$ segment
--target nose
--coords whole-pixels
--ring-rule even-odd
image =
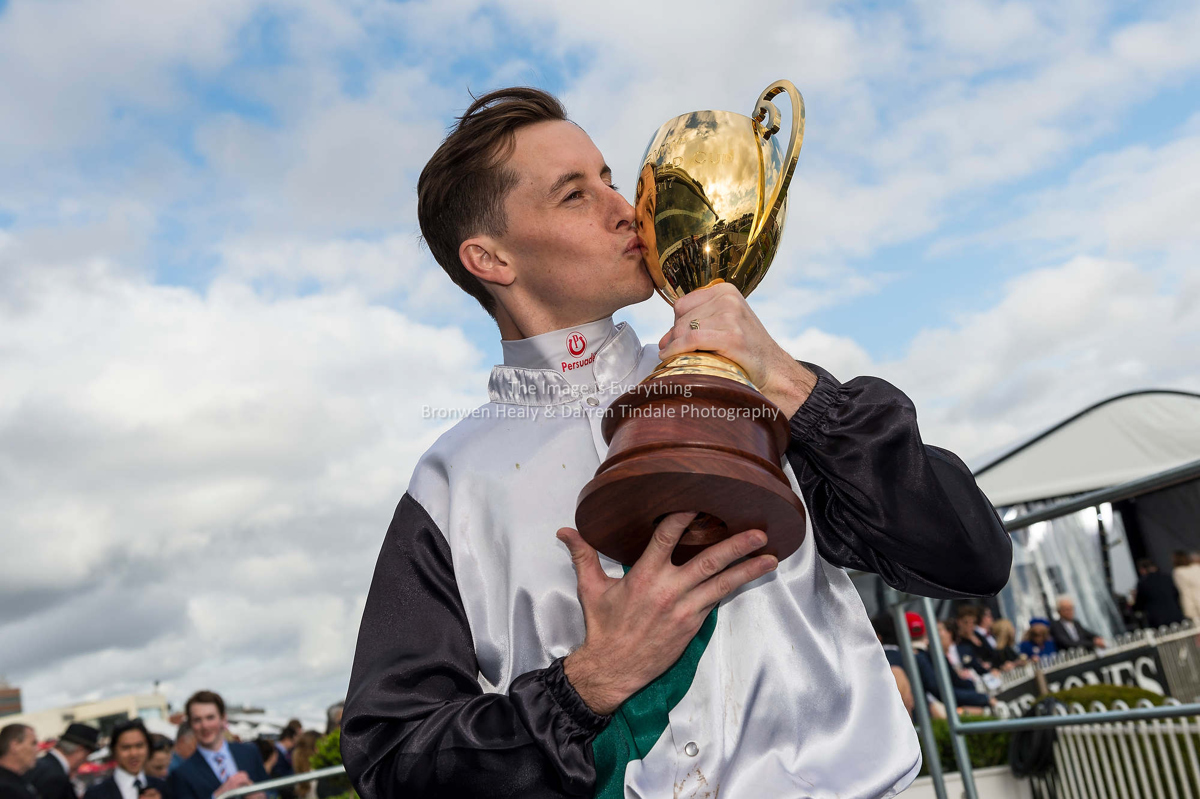
[[[614,190],[610,193],[615,197],[615,230],[620,231],[633,230],[635,213],[633,206],[619,192]]]

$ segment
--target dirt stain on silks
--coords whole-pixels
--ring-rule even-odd
[[[674,784],[674,794],[673,799],[718,799],[720,788],[719,784],[710,787],[706,778],[698,766],[686,775],[684,779]]]

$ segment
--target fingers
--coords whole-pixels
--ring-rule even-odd
[[[609,580],[600,563],[598,553],[582,537],[574,528],[565,527],[557,530],[556,537],[567,546],[576,572],[579,591],[581,599],[589,598],[606,587]]]
[[[770,555],[761,555],[728,568],[696,587],[688,599],[699,609],[705,612],[737,589],[773,571],[778,565],[777,559]]]
[[[747,530],[708,547],[694,557],[682,567],[682,578],[687,589],[697,586],[723,571],[733,562],[748,555],[763,546],[767,540],[766,534],[760,530]]]
[[[672,327],[660,338],[659,345],[660,350],[664,349],[667,345],[693,331],[691,327],[691,322],[696,321],[700,329],[707,330],[719,329],[724,325],[716,318],[722,315],[718,309],[708,307],[699,309],[685,317],[678,317]]]
[[[688,330],[672,339],[664,348],[660,349],[659,358],[664,361],[676,355],[688,352],[703,351],[727,354],[728,347],[726,345],[730,343],[730,333],[726,331],[709,329]]]
[[[707,303],[719,301],[723,298],[740,299],[744,302],[741,292],[732,284],[724,282],[716,285],[692,291],[677,300],[674,304],[675,315],[677,319],[689,314],[694,316],[697,308]]]
[[[646,548],[632,569],[636,569],[644,563],[651,567],[661,567],[664,563],[668,563],[676,545],[687,527],[696,516],[696,512],[676,512],[668,515],[658,524]]]

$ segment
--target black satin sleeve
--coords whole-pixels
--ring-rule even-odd
[[[448,543],[421,505],[406,494],[399,504],[378,559],[360,629],[343,718],[341,746],[345,768],[362,799],[407,799],[411,797],[532,797],[590,796],[594,792],[595,772],[590,743],[609,720],[592,712],[566,680],[560,659],[547,668],[526,673],[513,680],[507,695],[482,691],[471,634],[455,578]]]
[[[821,367],[805,363],[818,377],[814,390],[790,420],[791,438],[787,454],[810,513],[816,546],[822,557],[839,566],[877,573],[891,586],[901,591],[938,598],[989,596],[999,592],[1008,581],[1012,559],[1012,543],[991,504],[977,486],[969,468],[951,452],[922,443],[914,406],[907,396],[884,380],[859,376],[843,385]]]

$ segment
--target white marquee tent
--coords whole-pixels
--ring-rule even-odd
[[[975,469],[976,481],[995,506],[1003,507],[1074,494],[1115,485],[1200,459],[1200,394],[1161,390],[1149,390],[1120,395],[1091,406]]]
[[[1064,594],[1074,597],[1083,622],[1108,638],[1125,626],[1114,596],[1127,595],[1136,582],[1134,558],[1149,557],[1168,570],[1172,549],[1200,550],[1200,479],[1113,504],[1108,503],[1013,531],[1014,559],[1012,579],[1001,597],[1002,612],[1023,627],[1031,616],[1050,616],[1056,599]],[[979,485],[1007,521],[1066,497],[1121,484],[1200,460],[1200,395],[1181,391],[1149,390],[1119,395],[1096,404],[988,460],[974,470]]]

